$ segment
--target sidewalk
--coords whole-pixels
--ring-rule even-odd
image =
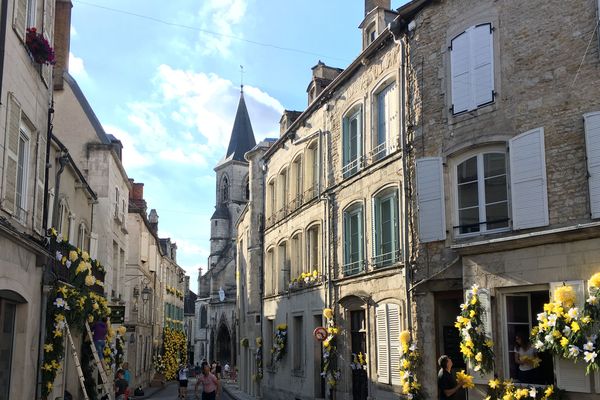
[[[256,400],[256,398],[241,391],[237,383],[233,381],[222,380],[222,386],[223,390],[231,397],[235,400]]]

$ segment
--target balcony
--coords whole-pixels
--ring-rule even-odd
[[[374,269],[390,266],[400,261],[402,256],[402,250],[398,249],[393,251],[377,255],[371,258],[371,262],[370,266]]]
[[[363,167],[364,166],[363,157],[361,156],[349,162],[345,165],[343,166],[342,170],[342,174],[343,178],[348,178],[354,175],[360,171]]]
[[[365,266],[366,268],[365,261],[363,260],[359,260],[354,262],[345,264],[343,266],[343,275],[346,276],[350,276],[358,274],[362,272],[365,272]]]

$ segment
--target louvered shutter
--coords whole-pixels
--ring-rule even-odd
[[[480,301],[483,312],[482,319],[484,329],[486,336],[491,340],[493,340],[492,324],[491,319],[491,300],[489,290],[485,288],[480,288],[477,295]],[[480,384],[487,384],[490,380],[494,379],[494,375],[493,371],[488,373],[482,373],[474,371],[471,365],[469,365],[469,369],[472,373],[474,382]],[[465,294],[465,301],[471,294],[473,290],[467,290]]]
[[[537,128],[512,138],[509,142],[510,150],[510,173],[513,229],[523,229],[549,225],[545,157],[544,134],[543,128]]]
[[[493,101],[493,45],[491,24],[483,24],[473,28],[470,33],[472,77],[472,87],[474,103],[474,108]]]
[[[465,31],[453,39],[451,43],[451,49],[450,53],[451,63],[451,83],[453,114],[469,110],[472,104],[471,87],[471,73],[470,56],[469,31]]]
[[[8,98],[6,132],[4,148],[4,172],[2,190],[2,200],[1,204],[3,209],[9,213],[16,215],[16,191],[17,181],[18,159],[19,140],[20,134],[21,112],[20,104],[16,100],[13,95],[9,93]]]
[[[398,89],[398,85],[394,82],[388,96],[388,104],[389,108],[388,115],[389,134],[388,153],[396,149],[399,135],[399,129],[400,125],[399,120],[399,108]]]
[[[380,212],[381,206],[381,200],[378,198],[374,198],[372,208],[372,216],[371,220],[372,224],[372,246],[374,266],[376,267],[379,266],[380,258],[378,257],[380,253],[380,241],[382,236],[382,232],[380,232],[382,226],[381,221],[381,216]]]
[[[13,19],[13,28],[19,38],[23,41],[25,41],[26,26],[27,20],[27,0],[14,0]]]
[[[358,245],[359,263],[358,268],[362,273],[364,266],[364,250],[365,246],[364,225],[364,221],[363,208],[361,207],[357,215],[358,241]]]
[[[600,112],[589,113],[584,115],[585,137],[588,175],[590,210],[592,218],[600,218]]]
[[[40,131],[38,134],[38,138],[36,182],[35,198],[33,214],[34,214],[34,228],[38,233],[43,234],[42,230],[43,220],[44,198],[44,186],[46,170],[46,142],[47,144],[45,133]]]
[[[416,164],[417,188],[419,235],[421,242],[431,242],[445,239],[446,235],[443,180],[442,159],[437,157],[417,159]]]
[[[349,163],[350,157],[350,129],[349,118],[343,118],[343,122],[342,127],[343,131],[342,138],[342,147],[343,145],[342,154],[343,159],[342,162],[342,167],[345,167]]]
[[[350,228],[351,219],[350,215],[346,212],[343,219],[343,234],[344,256],[344,263],[345,267],[343,271],[345,275],[347,272],[347,267],[350,262],[351,258],[350,253],[351,255],[351,246],[350,248],[351,240],[351,226]]]
[[[98,255],[98,234],[91,231],[90,236],[90,249],[89,254],[92,259],[97,259]]]
[[[54,192],[55,192],[54,188],[51,188],[48,192],[48,206],[47,210],[48,210],[47,214],[46,227],[51,228],[49,227],[54,227],[55,229],[58,227],[53,226],[54,204],[55,196]]]
[[[388,328],[387,323],[387,310],[385,304],[381,304],[376,308],[377,346],[377,360],[378,382],[390,384],[389,363]]]
[[[388,327],[389,345],[390,367],[391,383],[394,385],[400,385],[400,342],[399,338],[401,330],[401,322],[400,309],[399,305],[390,303],[391,304],[387,304],[387,315]]]
[[[555,356],[554,359],[556,382],[557,387],[570,392],[587,393],[591,393],[591,376],[585,374],[585,363],[580,362],[576,363],[571,360],[565,359]],[[568,281],[564,283],[574,288],[577,298],[577,307],[583,308],[585,301],[585,289],[583,281]],[[562,282],[550,282],[550,294],[553,300],[555,288],[563,286]]]
[[[399,221],[399,209],[398,190],[395,190],[393,199],[392,208],[392,225],[393,233],[392,231],[393,237],[393,250],[392,259],[396,262],[400,261],[399,259],[400,255],[398,251],[400,248],[400,242],[399,225],[398,227]]]
[[[54,41],[53,43],[54,34],[55,0],[44,0],[44,8],[43,29],[43,33],[46,38],[52,47],[54,47]],[[42,67],[42,78],[49,88],[51,84],[52,78],[52,71],[53,69],[51,65],[44,64]]]

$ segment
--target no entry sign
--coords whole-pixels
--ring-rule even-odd
[[[327,331],[324,327],[318,327],[314,329],[313,334],[316,340],[320,341],[324,341],[327,337],[328,336]]]

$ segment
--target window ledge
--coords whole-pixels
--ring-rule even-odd
[[[464,243],[457,243],[450,246],[451,249],[456,251],[463,255],[487,253],[506,250],[559,242],[563,242],[566,240],[580,240],[592,237],[596,237],[600,231],[600,220],[595,222],[585,223],[551,229],[539,230],[526,233],[520,233],[512,232],[505,236],[485,240],[471,241]]]
[[[482,105],[477,108],[473,110],[468,111],[464,111],[457,114],[453,114],[449,110],[448,119],[448,125],[452,126],[453,125],[459,124],[495,111],[496,111],[498,102],[497,100],[499,96],[496,92],[495,97],[493,102]]]

